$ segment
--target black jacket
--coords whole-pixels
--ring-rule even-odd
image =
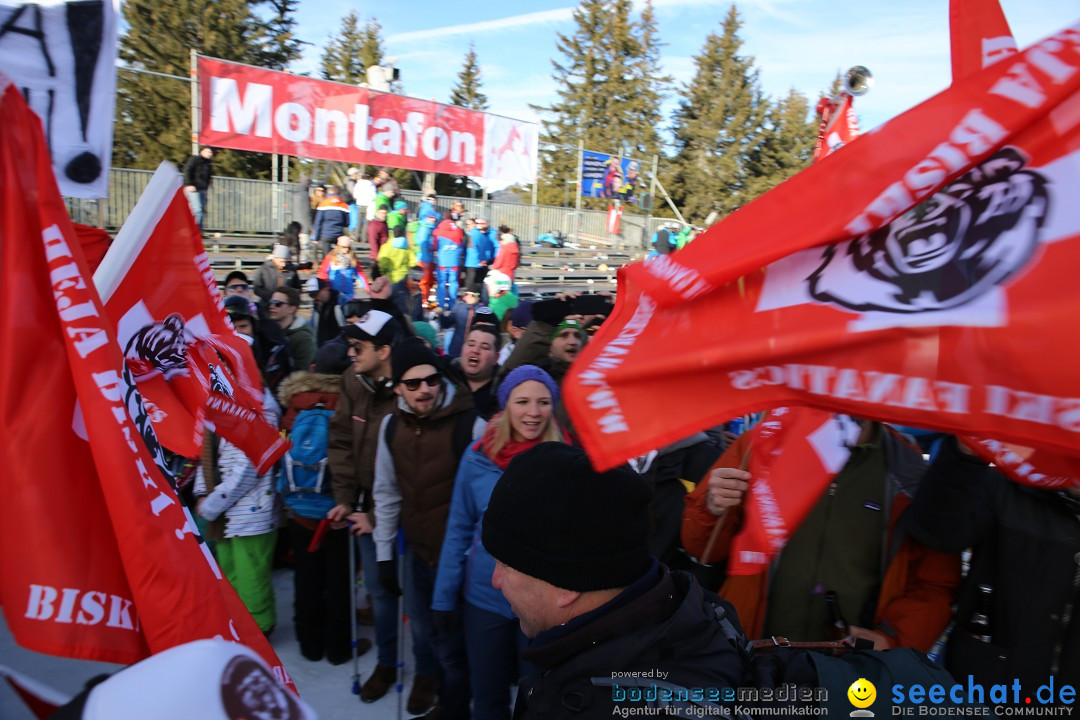
[[[962,455],[950,438],[928,471],[904,520],[912,537],[929,547],[948,553],[972,548],[970,571],[957,596],[956,623],[946,650],[946,667],[956,678],[970,675],[985,685],[1019,680],[1029,692],[1053,675],[1062,680],[1080,679],[1080,503],[1056,492],[1015,484],[976,458]],[[991,643],[979,641],[964,629],[975,611],[979,584],[990,585],[993,591],[989,614]]]
[[[521,679],[514,720],[533,718],[611,718],[615,708],[642,704],[615,701],[613,694],[635,682],[646,688],[652,683],[664,683],[688,689],[738,687],[749,684],[749,664],[741,646],[746,643],[731,607],[714,596],[710,599],[692,576],[657,565],[651,571],[658,580],[642,594],[604,613],[604,607],[586,622],[544,643],[543,634],[521,656],[541,670],[541,675]],[[653,672],[653,676],[632,680],[612,673]],[[723,607],[730,622],[721,622],[715,608]],[[662,681],[655,675],[657,670],[668,673]],[[730,641],[724,631],[734,635]]]
[[[198,190],[207,190],[212,180],[212,161],[199,155],[191,155],[185,163],[183,168],[184,184],[193,186]]]

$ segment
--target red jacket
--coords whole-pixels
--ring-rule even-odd
[[[495,261],[491,264],[491,269],[498,270],[505,274],[513,280],[515,271],[520,263],[520,250],[516,241],[510,241],[508,242],[501,242],[499,248]]]
[[[960,556],[932,551],[908,537],[895,534],[897,521],[912,499],[906,494],[898,493],[892,499],[890,517],[885,540],[891,549],[895,540],[900,540],[899,548],[891,555],[882,584],[875,616],[876,630],[889,636],[895,647],[910,647],[926,652],[931,648],[950,620],[953,595],[960,582]],[[707,563],[720,562],[727,558],[733,538],[742,525],[742,506],[734,508],[720,530],[709,558],[702,557],[716,519],[706,506],[707,480],[703,480],[685,499],[681,537],[684,549],[691,555]],[[768,569],[756,575],[729,576],[717,593],[736,607],[742,625],[749,638],[761,637],[768,602],[769,574]],[[746,451],[748,434],[735,441],[712,467],[738,467]]]

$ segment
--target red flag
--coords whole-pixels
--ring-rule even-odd
[[[998,0],[950,0],[950,28],[952,75],[954,83],[973,74],[994,63],[1016,53],[1018,49]]]
[[[775,408],[749,432],[749,461],[746,468],[754,480],[744,502],[745,515],[742,527],[733,539],[727,571],[730,576],[760,573],[780,551],[814,506],[837,473],[844,467],[860,434],[860,425],[850,417],[811,408],[793,406]]]
[[[833,99],[823,98],[819,101],[817,108],[820,119],[819,135],[813,153],[813,161],[817,162],[855,139],[859,134],[858,120],[853,107],[854,98],[846,93],[841,93]]]
[[[197,638],[219,637],[243,642],[264,657],[283,683],[292,684],[270,646],[198,537],[193,520],[157,466],[162,461],[149,423],[137,424],[131,417],[146,419],[142,403],[123,361],[55,183],[41,125],[11,82],[0,74],[0,229],[0,249],[9,280],[2,285],[0,336],[0,411],[7,420],[0,448],[0,558],[0,600],[9,627],[19,644],[41,652],[125,663]]]
[[[36,718],[44,719],[50,717],[62,706],[70,701],[71,697],[29,677],[0,664],[0,675],[20,697]]]
[[[574,365],[564,384],[564,397],[579,435],[597,467],[605,467],[755,409],[795,403],[951,432],[982,435],[1068,455],[1080,455],[1080,379],[1073,366],[1078,344],[1069,331],[1080,308],[1074,269],[1080,265],[1080,214],[1073,199],[1080,177],[1080,35],[1074,28],[981,72],[858,141],[829,162],[816,164],[725,220],[679,255],[623,269],[616,310]],[[853,234],[851,198],[835,190],[855,177],[870,182],[864,168],[884,176],[871,182],[896,201],[862,211],[865,194],[857,189],[854,218],[891,220],[907,207],[924,172],[952,181],[926,201],[879,230]],[[828,189],[829,201],[806,203],[787,188],[803,187],[809,195],[821,195],[800,179],[815,179]],[[727,227],[736,227],[745,242],[716,251]],[[750,262],[760,263],[738,283],[716,284]],[[942,114],[938,121],[914,127],[910,118],[925,118],[928,108]],[[656,414],[656,397],[663,397],[670,412]],[[832,245],[802,249],[817,243],[831,232]],[[958,177],[939,163],[956,162]],[[891,157],[878,163],[878,150]],[[958,127],[950,118],[967,118]]]
[[[661,306],[667,307],[714,292],[724,284],[800,250],[857,237],[884,226],[1018,137],[1053,132],[1060,121],[1066,130],[1073,124],[1066,109],[1047,119],[1056,108],[1064,108],[1080,86],[1076,63],[1080,25],[1066,30],[965,79],[856,140],[830,162],[814,164],[711,227],[682,252],[627,267],[627,276]],[[778,222],[776,218],[798,218],[791,222]]]
[[[150,181],[94,278],[110,317],[116,322],[118,339],[138,383],[162,445],[188,458],[200,456],[205,423],[248,455],[259,474],[265,474],[289,446],[276,429],[262,418],[262,381],[249,344],[235,333],[229,322],[199,232],[182,191],[182,179],[174,167],[164,162]]]

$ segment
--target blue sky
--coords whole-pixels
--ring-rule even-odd
[[[864,130],[870,129],[946,88],[950,81],[948,22],[948,0],[750,0],[736,3],[745,23],[741,32],[745,53],[756,57],[762,87],[768,96],[779,97],[792,86],[809,96],[812,104],[838,71],[861,63],[875,74],[875,88],[855,103]],[[336,32],[341,17],[352,9],[365,18],[375,16],[381,24],[389,56],[397,57],[407,95],[446,102],[470,42],[475,43],[491,112],[526,120],[539,120],[528,103],[549,104],[556,96],[550,61],[556,54],[556,33],[573,33],[573,3],[562,0],[516,0],[504,3],[415,0],[400,3],[338,0],[302,0],[297,17],[300,38],[313,44],[293,69],[313,72],[327,38]],[[694,71],[692,60],[709,32],[717,31],[730,3],[701,0],[654,0],[663,47],[664,69],[681,84],[691,81]],[[999,0],[1021,49],[1080,19],[1080,0]],[[676,100],[670,97],[665,104],[668,118]]]

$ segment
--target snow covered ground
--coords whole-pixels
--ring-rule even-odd
[[[284,665],[293,677],[303,699],[316,710],[321,720],[398,720],[398,694],[392,690],[379,701],[369,704],[361,703],[357,695],[352,694],[353,670],[352,662],[336,667],[325,661],[310,662],[300,655],[292,624],[292,572],[288,570],[274,570],[274,582],[277,598],[278,624],[271,638],[272,643]],[[77,694],[88,679],[102,673],[115,672],[120,666],[109,664],[59,658],[30,651],[16,645],[5,623],[0,616],[0,663],[31,677],[69,695]],[[34,720],[33,716],[6,683],[0,682],[0,720]],[[360,658],[359,668],[362,682],[374,669],[376,652],[374,648]],[[406,636],[406,674],[403,693],[407,694],[411,687],[412,668],[410,644]],[[373,628],[360,626],[360,636],[374,640]],[[402,705],[402,718],[410,717]]]

